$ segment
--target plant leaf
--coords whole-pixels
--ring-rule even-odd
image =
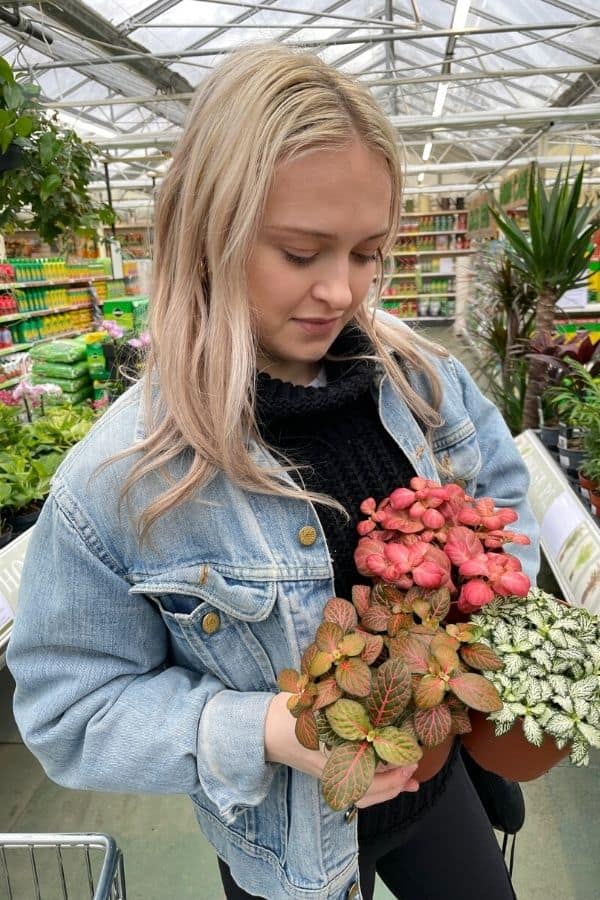
[[[301,672],[304,674],[310,674],[310,666],[317,653],[319,652],[317,647],[314,642],[307,647],[302,656],[301,661]]]
[[[324,608],[323,615],[324,621],[333,622],[340,626],[344,632],[349,631],[357,626],[358,620],[357,613],[353,605],[345,599],[335,597],[328,600]]]
[[[309,670],[310,675],[316,678],[324,674],[330,670],[333,664],[333,660],[332,655],[323,651],[317,651],[310,663]]]
[[[492,683],[482,676],[472,673],[463,673],[449,680],[449,686],[453,693],[469,707],[482,712],[491,712],[501,709],[503,705],[497,690]]]
[[[281,691],[293,693],[297,693],[305,688],[307,681],[306,676],[303,676],[294,669],[284,669],[279,673],[277,681]]]
[[[527,741],[535,746],[540,747],[543,741],[543,732],[539,723],[530,715],[526,715],[523,719],[523,731]]]
[[[427,709],[419,709],[415,711],[414,718],[414,722],[417,735],[420,741],[424,746],[429,747],[437,746],[445,740],[450,734],[452,730],[452,715],[449,708],[444,702],[434,707]]]
[[[358,658],[352,658],[341,661],[336,667],[335,676],[338,684],[343,691],[357,697],[365,697],[370,693],[371,687],[371,671],[368,665]]]
[[[438,643],[434,648],[433,643],[429,650],[440,666],[442,671],[446,674],[456,671],[459,667],[459,658],[456,650],[446,644]]]
[[[391,614],[387,624],[387,632],[389,636],[394,637],[402,630],[407,630],[413,625],[413,619],[411,613],[400,612],[402,613],[393,613]]]
[[[352,602],[359,616],[362,616],[369,606],[370,602],[371,588],[367,585],[354,585],[351,592]]]
[[[353,633],[346,634],[338,644],[338,649],[343,655],[351,657],[358,656],[361,654],[364,649],[366,643],[364,637],[357,632],[351,632]]]
[[[335,748],[327,761],[322,774],[322,786],[324,798],[332,809],[340,811],[350,806],[362,797],[367,791],[374,777],[376,764],[375,750],[365,740],[358,743],[350,742]]]
[[[311,710],[304,710],[299,716],[296,721],[295,728],[295,733],[298,740],[305,748],[312,750],[319,750],[319,737],[317,725],[315,717]]]
[[[365,646],[360,658],[369,666],[375,662],[381,653],[383,648],[383,637],[380,635],[374,635],[367,632],[362,633],[365,640]]]
[[[396,658],[388,660],[377,669],[372,680],[371,694],[367,699],[366,707],[371,721],[376,728],[392,725],[405,709],[411,697],[412,688],[411,675],[409,670],[401,659]]]
[[[334,676],[333,676],[322,681],[317,684],[317,696],[313,705],[314,710],[318,710],[332,704],[342,696],[342,692]]]
[[[324,622],[317,629],[315,641],[319,650],[326,653],[332,654],[336,652],[338,648],[338,644],[344,635],[343,629],[337,624],[333,622]]]
[[[373,604],[365,611],[361,617],[361,625],[365,628],[373,632],[383,632],[387,630],[387,624],[390,617],[390,612],[387,607],[377,604]]]
[[[445,586],[435,590],[430,590],[427,595],[427,598],[431,607],[431,615],[441,621],[446,618],[450,610],[451,600],[450,590]]]
[[[503,661],[486,645],[480,642],[475,642],[461,647],[460,652],[461,657],[470,667],[481,670],[497,671],[503,669],[504,665]]]
[[[425,636],[410,632],[406,634],[402,633],[390,640],[389,647],[390,657],[402,659],[409,669],[412,674],[424,674],[428,672],[429,666],[429,645],[430,641]]]
[[[373,745],[377,754],[382,760],[397,766],[405,766],[417,762],[423,755],[421,750],[411,735],[402,729],[390,726],[377,729],[373,742]]]
[[[326,709],[325,714],[330,725],[337,735],[349,741],[363,740],[372,729],[367,711],[359,702],[345,698],[342,698]]]
[[[436,706],[442,702],[447,690],[446,682],[434,675],[426,674],[417,683],[414,687],[414,700],[417,707],[423,709],[428,709]]]
[[[46,176],[41,183],[39,190],[41,200],[45,201],[53,194],[57,191],[61,184],[61,179],[59,175],[53,173]]]

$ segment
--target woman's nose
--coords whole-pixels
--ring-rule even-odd
[[[353,297],[350,281],[350,273],[348,265],[340,265],[332,269],[313,286],[313,296],[318,299],[327,302],[332,308],[340,311],[344,310],[352,303]]]

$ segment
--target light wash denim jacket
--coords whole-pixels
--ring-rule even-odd
[[[332,564],[318,516],[310,503],[243,492],[221,474],[198,497],[164,516],[152,533],[152,545],[140,549],[125,506],[119,509],[118,496],[132,458],[95,472],[100,463],[144,436],[140,386],[135,386],[116,402],[62,464],[31,540],[22,577],[18,615],[8,651],[8,663],[16,681],[15,714],[25,742],[53,780],[66,787],[125,792],[185,793],[191,796],[202,831],[247,891],[274,900],[336,900],[359,896],[356,818],[330,809],[323,800],[318,781],[287,766],[264,763],[264,718],[281,668],[299,665],[301,653],[312,640],[326,600],[334,594]],[[529,476],[496,407],[484,399],[460,362],[452,359],[435,361],[444,388],[443,424],[435,433],[433,449],[471,493],[491,496],[520,513],[517,528],[533,537],[531,548],[514,547],[532,580],[538,571],[537,528],[525,499]],[[421,476],[438,479],[433,458],[412,414],[385,377],[375,387],[381,420]],[[131,511],[138,512],[163,488],[152,476],[134,488]],[[305,526],[316,528],[317,540],[308,547],[298,536]],[[427,397],[426,380],[413,373],[412,384]],[[186,467],[184,458],[171,467],[175,477]],[[274,462],[255,446],[256,458]]]

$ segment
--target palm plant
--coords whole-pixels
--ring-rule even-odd
[[[513,266],[525,275],[536,292],[537,302],[534,329],[537,336],[553,332],[556,303],[566,291],[586,282],[585,270],[591,256],[590,238],[597,226],[594,209],[586,204],[579,206],[584,170],[583,164],[571,185],[569,167],[564,176],[561,166],[549,194],[537,166],[532,164],[529,179],[528,211],[529,233],[524,232],[507,214],[499,210],[490,210],[507,241]],[[538,403],[545,386],[545,362],[531,356],[524,402],[523,428],[535,428],[538,424]]]

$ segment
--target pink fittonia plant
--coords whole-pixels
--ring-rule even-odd
[[[502,551],[506,542],[529,543],[525,537],[503,529],[518,518],[510,509],[495,509],[491,499],[473,500],[457,484],[442,485],[420,478],[412,478],[409,488],[400,488],[377,505],[371,498],[360,505],[367,518],[357,526],[360,536],[355,555],[358,572],[373,579],[374,585],[354,585],[351,601],[334,597],[327,602],[314,642],[303,653],[300,672],[288,668],[279,674],[279,688],[291,694],[287,706],[296,718],[296,737],[306,748],[317,749],[323,744],[331,751],[323,772],[323,793],[331,808],[340,810],[352,804],[366,793],[379,763],[404,766],[418,761],[427,749],[449,741],[451,736],[471,731],[468,709],[489,713],[503,706],[496,688],[480,672],[502,669],[501,661],[480,639],[481,629],[469,622],[447,622],[452,607],[463,615],[480,608],[496,596],[526,596],[530,584],[517,559]]]

